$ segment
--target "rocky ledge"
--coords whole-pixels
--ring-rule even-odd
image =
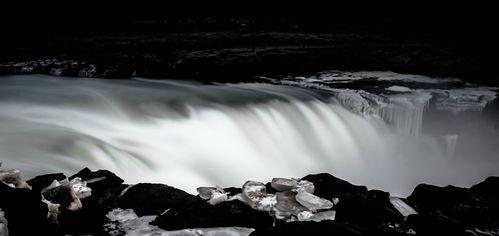
[[[326,173],[308,175],[300,179],[275,178],[266,184],[249,180],[240,188],[200,187],[196,196],[167,185],[146,183],[126,185],[122,179],[107,170],[93,171],[86,168],[70,177],[60,173],[43,175],[27,180],[18,170],[0,171],[0,235],[208,235],[316,235],[325,234],[337,235],[499,235],[499,177],[490,177],[468,189],[452,186],[441,187],[424,184],[418,185],[407,199],[398,198],[379,190],[369,190],[364,186],[357,186]]]

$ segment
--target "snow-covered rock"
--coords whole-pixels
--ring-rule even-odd
[[[22,188],[31,189],[31,186],[27,183],[24,175],[18,170],[10,170],[8,171],[0,171],[0,181],[12,187],[18,188]]]
[[[299,191],[296,196],[296,200],[302,205],[311,211],[314,212],[318,210],[329,209],[333,207],[334,205],[332,202],[326,199],[321,198],[310,193],[305,191]]]
[[[270,211],[276,203],[276,196],[273,194],[269,194],[266,192],[266,188],[264,184],[260,182],[252,181],[247,181],[243,186],[241,196],[244,202],[253,208],[257,210],[266,211]]]

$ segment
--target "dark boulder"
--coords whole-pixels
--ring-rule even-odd
[[[431,185],[423,184],[419,184],[414,190],[408,198],[407,196],[407,202],[413,206],[419,211],[423,211],[427,209],[431,210],[436,209],[446,209],[450,208],[455,205],[461,203],[467,203],[471,204],[474,200],[471,192],[469,189],[452,186],[440,187]]]
[[[55,180],[60,181],[65,179],[67,177],[62,173],[56,173],[54,174],[49,174],[37,176],[27,181],[27,183],[31,186],[34,191],[41,192],[44,188],[48,186]]]
[[[341,200],[344,196],[349,194],[353,192],[367,192],[367,188],[364,186],[357,186],[350,183],[344,180],[338,178],[330,174],[326,173],[322,173],[318,174],[308,175],[301,179],[306,180],[312,182],[315,187],[314,195],[323,198],[330,200],[333,198],[338,198]]]
[[[122,184],[123,180],[110,171],[104,170],[92,171],[86,168],[69,178],[72,179],[78,177],[87,182],[87,186],[92,189],[91,195],[81,200],[83,208],[77,211],[73,211],[65,209],[61,209],[58,217],[60,228],[67,234],[87,234],[98,235],[104,233],[103,226],[108,221],[106,214],[114,208],[116,207],[115,202],[119,195],[126,189],[127,185]]]
[[[427,213],[422,213],[408,216],[407,221],[409,225],[411,225],[417,234],[418,235],[452,235],[454,236],[465,235],[465,229],[462,223],[443,214],[437,211]]]
[[[182,208],[187,206],[201,204],[198,202],[205,202],[200,198],[189,194],[181,190],[162,184],[155,184],[141,183],[132,186],[121,196],[116,201],[118,207],[125,209],[132,208],[138,216],[151,215],[158,215],[171,208],[178,207]]]
[[[174,207],[158,217],[152,224],[156,225],[166,230],[175,230],[189,228],[229,227],[234,226],[253,228],[257,228],[255,229],[270,227],[273,223],[273,219],[267,212],[259,211],[253,209],[244,203],[237,200],[223,202],[216,205],[211,205],[203,201],[198,202],[195,204],[187,205],[179,207]]]
[[[8,221],[9,235],[59,235],[57,231],[49,232],[50,224],[47,220],[48,209],[46,204],[41,201],[41,196],[38,192],[22,188],[13,188],[0,182],[0,208],[5,212],[5,216]]]
[[[489,201],[496,203],[499,203],[499,177],[488,177],[482,182],[471,187],[471,190],[475,193],[483,197]]]
[[[459,222],[468,229],[472,229],[476,227],[495,228],[499,228],[499,204],[497,198],[495,198],[495,191],[493,188],[495,180],[489,179],[469,189],[452,186],[441,187],[423,184],[418,185],[413,192],[407,199],[408,203],[415,207],[418,212],[425,214],[436,214],[433,212],[437,211],[441,217],[445,217]]]
[[[121,185],[124,181],[113,173],[107,170],[102,170],[92,171],[87,168],[85,168],[69,178],[71,180],[77,177],[81,178],[83,181],[87,181],[87,186],[91,188],[93,193],[102,189],[108,188],[112,186],[116,186]]]
[[[336,214],[335,220],[339,222],[345,222],[365,226],[374,226],[391,223],[392,224],[403,222],[403,217],[393,206],[390,202],[388,193],[377,190],[372,190],[365,192],[351,192],[340,199],[338,204],[335,206]]]

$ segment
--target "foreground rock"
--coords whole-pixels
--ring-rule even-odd
[[[369,190],[364,186],[356,186],[328,174],[309,175],[301,179],[275,178],[267,184],[248,180],[241,188],[200,187],[196,196],[167,185],[142,183],[131,186],[124,185],[122,179],[107,170],[92,171],[86,168],[68,178],[63,174],[42,175],[27,181],[19,171],[0,171],[0,235],[119,235],[128,234],[197,235],[201,233],[208,235],[323,235],[498,235],[499,225],[499,178],[491,177],[470,188],[460,188],[452,186],[440,187],[423,184],[419,185],[407,199],[398,198],[378,190]]]

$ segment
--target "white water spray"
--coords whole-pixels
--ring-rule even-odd
[[[462,168],[471,162],[451,163],[446,157],[448,150],[437,138],[402,135],[398,130],[410,133],[418,132],[412,119],[421,119],[419,110],[402,117],[390,113],[389,119],[402,119],[404,127],[393,127],[376,116],[362,116],[347,109],[334,97],[316,91],[267,84],[205,85],[167,81],[155,83],[147,81],[98,81],[51,79],[40,76],[2,78],[0,93],[0,158],[7,167],[20,169],[30,175],[62,171],[71,174],[86,166],[95,169],[107,169],[115,172],[129,183],[146,182],[161,182],[192,192],[198,186],[239,186],[247,180],[269,181],[273,177],[301,177],[309,173],[328,172],[352,182],[390,191],[394,194],[405,195],[419,182],[428,182],[437,184],[464,183],[497,169],[498,165],[477,168],[470,176],[462,176]]]

